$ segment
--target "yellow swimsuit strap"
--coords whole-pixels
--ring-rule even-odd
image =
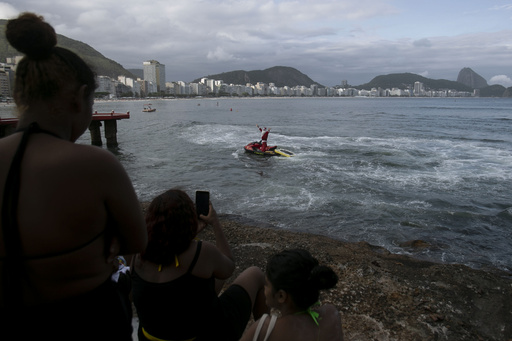
[[[144,335],[148,340],[153,341],[173,341],[171,340],[167,340],[158,338],[154,336],[153,336],[147,332],[143,327],[142,330],[142,331]],[[193,338],[185,340],[180,340],[183,341],[192,341],[196,339],[196,337]]]
[[[179,261],[177,255],[175,255],[175,264],[176,268],[179,267],[180,263],[179,265]],[[162,264],[159,264],[158,267],[158,272],[161,272],[162,270]]]

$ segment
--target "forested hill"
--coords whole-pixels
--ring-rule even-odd
[[[240,70],[222,73],[220,74],[210,75],[194,80],[194,82],[198,82],[203,78],[218,80],[221,80],[228,84],[237,84],[244,85],[248,83],[255,84],[258,82],[267,83],[273,83],[278,87],[282,87],[287,86],[291,87],[298,86],[304,86],[309,87],[314,84],[316,84],[320,87],[324,87],[311,79],[306,75],[294,68],[282,66],[277,66],[262,70],[247,71]]]
[[[375,88],[390,89],[394,88],[405,89],[413,87],[415,82],[419,82],[423,83],[425,89],[437,90],[446,89],[469,92],[473,92],[473,88],[457,81],[451,81],[443,79],[430,79],[416,74],[408,73],[399,73],[395,74],[381,75],[374,78],[368,83],[357,86],[354,88],[361,89],[368,89]],[[506,88],[501,85],[492,85],[490,86],[486,86],[479,89],[479,96],[484,97],[512,97],[512,87]]]
[[[64,47],[74,52],[85,60],[94,70],[97,75],[108,76],[117,80],[118,74],[137,79],[133,74],[122,67],[119,63],[107,58],[90,46],[79,41],[71,39],[57,33],[58,46]],[[0,62],[5,62],[7,57],[13,57],[21,54],[12,47],[10,45],[5,37],[5,27],[8,20],[0,19]]]
[[[415,82],[419,82],[423,83],[425,88],[430,89],[451,89],[459,91],[465,91],[472,92],[473,89],[459,82],[440,79],[439,80],[431,79],[416,74],[408,73],[398,73],[396,74],[381,75],[374,78],[368,83],[357,86],[358,89],[366,89],[377,88],[388,89],[396,88],[405,89],[408,87],[413,86]]]

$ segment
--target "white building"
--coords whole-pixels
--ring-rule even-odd
[[[3,97],[11,97],[12,95],[12,88],[14,80],[14,74],[12,70],[12,66],[8,64],[0,63],[0,95]]]
[[[118,76],[118,81],[127,86],[128,87],[129,87],[133,90],[131,90],[135,96],[140,96],[141,94],[141,82],[139,81],[137,81],[129,77],[123,76]]]
[[[116,95],[116,89],[114,80],[107,76],[97,76],[97,82],[98,86],[96,90],[96,92],[109,93],[111,97]]]
[[[155,84],[156,88],[156,92],[161,92],[165,91],[166,87],[165,72],[165,65],[161,64],[157,61],[153,60],[143,62],[143,68],[144,80]]]
[[[416,81],[414,84],[414,90],[413,92],[415,96],[422,96],[424,93],[424,86],[422,82]]]

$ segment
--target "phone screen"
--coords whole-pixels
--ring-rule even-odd
[[[209,192],[207,191],[196,191],[196,209],[198,218],[200,214],[207,215],[208,215],[209,209]]]

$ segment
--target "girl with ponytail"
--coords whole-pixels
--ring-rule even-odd
[[[248,329],[240,341],[310,340],[329,341],[334,340],[338,341],[343,340],[343,335],[340,315],[336,308],[330,304],[321,305],[318,301],[321,290],[333,288],[338,283],[338,277],[330,267],[321,265],[308,251],[301,249],[286,250],[276,254],[269,259],[266,269],[265,292],[267,306],[279,312],[279,317],[273,314],[270,318],[265,314]]]

